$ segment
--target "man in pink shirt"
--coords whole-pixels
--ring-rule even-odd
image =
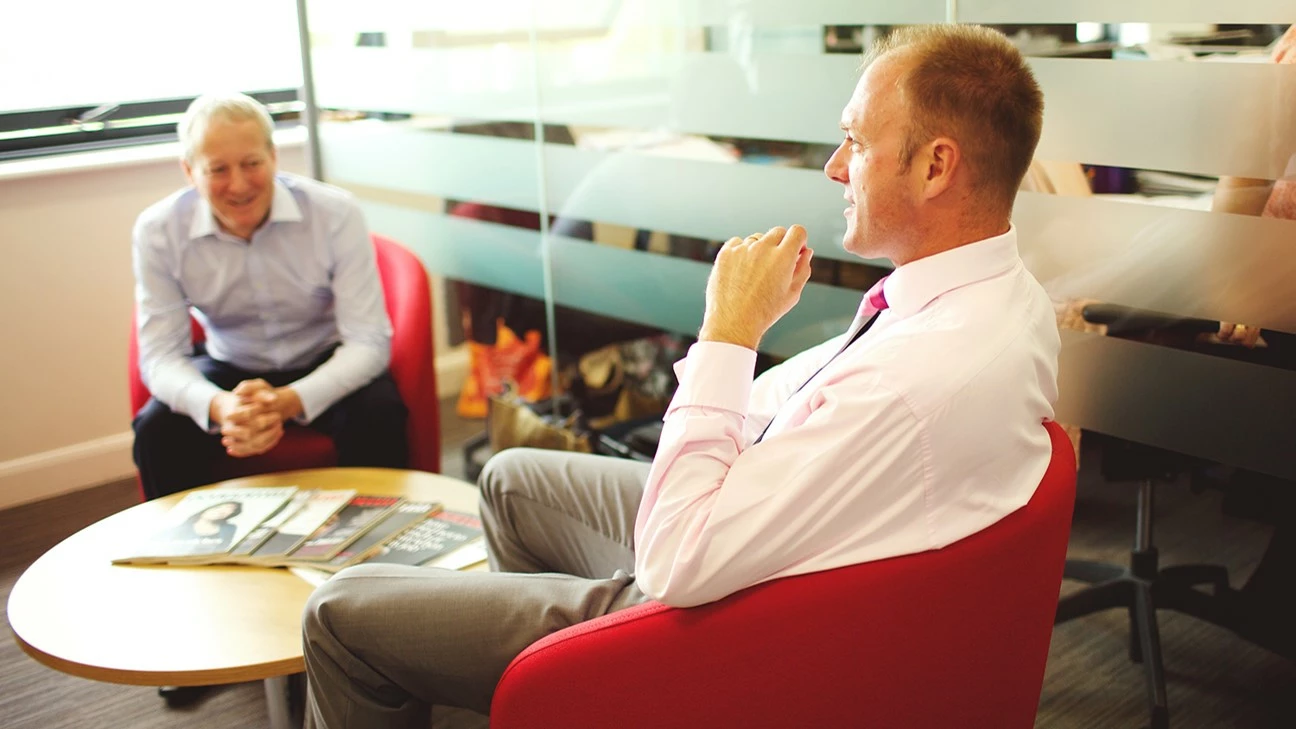
[[[492,573],[466,573],[373,566],[345,570],[318,590],[304,613],[305,654],[309,678],[308,721],[319,727],[426,727],[432,704],[449,704],[487,713],[495,685],[510,660],[536,639],[573,624],[651,599],[682,607],[706,603],[767,580],[942,547],[987,527],[1028,502],[1050,459],[1050,442],[1041,422],[1052,417],[1059,341],[1051,302],[1018,257],[1010,211],[1040,134],[1043,97],[1022,57],[1000,33],[974,26],[939,26],[899,31],[869,53],[864,74],[840,117],[844,139],[825,168],[847,200],[845,249],[864,258],[890,258],[897,269],[864,297],[850,330],[754,378],[756,350],[764,333],[795,305],[811,271],[806,230],[795,225],[725,242],[707,285],[700,340],[676,367],[680,385],[666,415],[657,456],[650,468],[636,462],[556,452],[509,450],[490,461],[480,481]]]

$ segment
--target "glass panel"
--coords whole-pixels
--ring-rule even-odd
[[[693,336],[701,324],[706,280],[710,270],[709,262],[689,261],[555,236],[553,240],[554,289],[558,303],[656,327],[679,334]],[[762,350],[785,358],[847,330],[861,299],[858,291],[811,282],[807,287],[797,308],[775,326],[762,343]]]
[[[1289,479],[1296,479],[1296,461],[1289,453],[1296,436],[1296,372],[1145,344],[1113,337],[1063,331],[1063,352],[1060,361],[1060,401],[1057,407],[1057,420],[1127,439]]]
[[[1236,0],[1229,2],[1214,0],[1081,0],[1040,2],[1036,0],[959,0],[957,7],[958,22],[981,23],[1073,23],[1085,21],[1170,23],[1232,23],[1243,24],[1272,23],[1291,23],[1293,8],[1289,0]]]
[[[372,30],[403,27],[435,30],[452,34],[518,31],[527,32],[533,20],[538,30],[606,29],[614,27],[729,25],[735,23],[780,27],[799,25],[894,24],[936,23],[945,21],[947,0],[910,0],[899,4],[890,0],[825,0],[791,3],[781,0],[557,0],[545,0],[533,9],[531,0],[496,0],[473,4],[412,3],[407,0],[371,0],[359,4],[346,0],[314,0],[311,7],[312,31],[346,31],[362,26]]]
[[[412,122],[363,120],[355,123],[329,123],[321,128],[326,175],[336,184],[359,185],[447,198],[463,199],[538,212],[537,159],[533,140],[451,133],[434,129],[421,128]]]
[[[1288,3],[1246,1],[1036,3],[1031,0],[895,3],[878,0],[746,0],[600,1],[489,0],[466,8],[421,2],[317,0],[311,31],[318,98],[328,111],[321,135],[326,175],[361,196],[373,227],[411,245],[435,273],[466,282],[446,306],[464,308],[460,335],[491,340],[495,318],[537,330],[566,365],[609,343],[639,341],[662,332],[685,344],[700,323],[706,276],[719,241],[778,225],[805,224],[816,252],[815,277],[798,305],[762,344],[775,360],[841,332],[850,320],[862,291],[886,272],[887,263],[856,261],[842,250],[841,192],[820,170],[839,138],[838,118],[858,75],[858,50],[896,24],[943,21],[949,8],[963,21],[995,22],[1026,52],[1047,96],[1044,136],[1015,213],[1024,258],[1055,299],[1066,331],[1060,417],[1080,426],[1275,474],[1293,476],[1282,443],[1292,443],[1292,372],[1296,370],[1296,304],[1286,292],[1296,261],[1290,253],[1296,205],[1296,66],[1272,64],[1262,45],[1283,29],[1253,25],[1238,49],[1211,45],[1242,37],[1220,23],[1290,23]],[[1103,327],[1081,319],[1090,301],[1198,320],[1186,337],[1081,334]],[[1253,350],[1208,343],[1219,318],[1265,327],[1263,345]]]
[[[818,169],[799,169],[741,161],[740,153],[699,140],[674,138],[649,146],[642,144],[635,149],[612,152],[546,144],[545,157],[550,205],[561,217],[609,222],[633,228],[663,231],[721,242],[741,231],[763,230],[797,221],[815,233],[811,244],[819,256],[852,260],[839,244],[846,230],[840,188]]]
[[[1163,64],[1132,61],[1107,61],[1037,58],[1030,61],[1046,97],[1046,122],[1036,156],[1042,159],[1083,161],[1087,163],[1213,175],[1223,174],[1273,179],[1296,171],[1296,82],[1296,67],[1290,65],[1205,63]]]
[[[542,400],[550,396],[553,377],[547,258],[541,234],[543,210],[538,148],[534,137],[536,90],[530,0],[498,1],[460,7],[434,3],[376,1],[357,5],[323,0],[311,3],[308,13],[317,101],[322,108],[319,135],[324,177],[360,196],[371,228],[394,238],[416,251],[434,277],[444,277],[445,300],[434,305],[451,344],[468,343],[471,373],[459,405],[460,415],[485,416],[486,398],[503,382],[514,381],[523,396]]]
[[[542,115],[546,122],[637,129],[661,129],[681,133],[837,144],[839,114],[854,86],[860,59],[852,55],[756,54],[658,51],[642,55],[635,45],[602,47],[599,55],[582,52],[546,52],[541,61]],[[700,43],[685,31],[680,31],[679,45]]]
[[[395,204],[372,201],[360,194],[367,221],[372,229],[394,237],[419,254],[429,269],[441,275],[492,288],[537,298],[545,296],[539,232],[519,227],[446,215]]]
[[[475,119],[528,120],[535,116],[532,60],[523,37],[521,43],[463,47],[449,50],[405,47],[351,47],[317,46],[312,51],[318,104],[324,108],[403,113],[440,114]],[[389,34],[378,34],[385,43]],[[363,39],[365,35],[354,33],[355,39]]]
[[[1296,222],[1125,203],[1116,196],[1078,198],[1024,192],[1018,198],[1014,218],[1019,230],[1023,260],[1056,299],[1093,299],[1179,316],[1241,322],[1296,333],[1296,298],[1291,296],[1291,282],[1296,279],[1296,256],[1291,255],[1296,236]]]

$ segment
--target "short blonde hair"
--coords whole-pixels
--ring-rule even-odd
[[[1002,33],[980,25],[936,25],[899,28],[874,45],[865,56],[865,67],[886,54],[901,52],[911,54],[915,61],[899,83],[910,117],[900,161],[907,167],[919,147],[942,135],[957,140],[969,165],[975,187],[983,190],[988,202],[1010,214],[1018,189],[1032,161],[1041,133],[1044,101],[1042,92],[1023,56]]]
[[[212,120],[231,122],[256,121],[264,134],[267,148],[273,148],[273,120],[265,106],[251,97],[241,93],[209,93],[198,97],[190,104],[177,126],[184,161],[191,162]]]

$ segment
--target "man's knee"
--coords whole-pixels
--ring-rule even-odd
[[[403,428],[408,415],[408,409],[401,397],[390,375],[384,375],[355,393],[347,405],[347,418],[356,422],[364,423],[369,427],[380,427]]]
[[[342,637],[336,634],[336,629],[339,624],[345,624],[348,616],[362,609],[356,605],[357,597],[363,594],[362,583],[352,579],[338,579],[334,578],[318,586],[308,599],[303,611],[302,625],[304,638],[309,644],[324,636],[330,636],[333,641],[342,641]],[[357,567],[347,570],[349,576],[372,570],[374,565]]]
[[[537,466],[542,462],[554,459],[560,452],[529,448],[509,448],[493,455],[486,463],[477,480],[483,505],[488,508],[497,507],[503,499],[517,494],[530,492]]]
[[[147,455],[158,451],[169,452],[185,445],[201,441],[209,435],[204,433],[191,418],[173,411],[163,403],[154,398],[149,400],[137,414],[132,423],[135,435],[134,448],[137,464],[142,454]]]

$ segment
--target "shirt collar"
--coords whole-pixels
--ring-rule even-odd
[[[303,215],[291,191],[284,182],[282,176],[275,177],[271,209],[267,222],[299,222],[303,220]],[[189,231],[190,240],[216,235],[219,230],[211,205],[205,197],[199,196]]]
[[[1019,263],[1015,226],[1010,225],[1009,230],[1003,234],[954,248],[904,265],[896,269],[884,283],[884,292],[891,309],[899,317],[904,318],[912,315],[943,294],[966,285],[1006,273]]]

